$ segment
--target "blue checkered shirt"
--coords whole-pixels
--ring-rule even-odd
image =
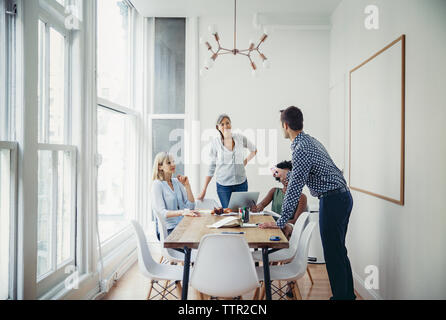
[[[336,166],[323,145],[318,140],[303,132],[296,137],[291,146],[292,152],[292,160],[293,170],[289,172],[287,177],[289,181],[286,194],[283,202],[281,218],[277,221],[277,225],[282,229],[289,219],[293,217],[299,202],[303,187],[307,185],[310,190],[312,196],[318,197],[323,194],[329,191],[338,189],[348,186],[341,171]]]

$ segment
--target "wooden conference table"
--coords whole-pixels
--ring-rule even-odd
[[[201,238],[206,235],[215,233],[220,234],[223,232],[245,232],[244,236],[250,248],[261,249],[262,251],[264,274],[266,299],[271,301],[271,286],[268,254],[290,246],[283,232],[279,229],[241,228],[225,228],[213,229],[206,227],[224,218],[206,213],[202,213],[200,217],[184,217],[171,234],[164,240],[164,248],[182,249],[185,254],[183,277],[182,296],[182,300],[187,300],[189,283],[190,265],[191,249],[198,249]],[[249,224],[258,224],[268,222],[273,222],[274,220],[271,216],[251,215]],[[271,236],[279,236],[281,241],[270,241]]]

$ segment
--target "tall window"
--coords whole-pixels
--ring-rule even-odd
[[[15,252],[16,208],[15,202],[16,196],[17,156],[17,147],[15,141],[15,68],[15,22],[14,5],[13,1],[5,0],[0,0],[0,300],[11,299],[15,298]]]
[[[51,11],[45,11],[41,16],[38,26],[39,43],[38,66],[39,71],[38,86],[38,122],[39,128],[38,143],[38,213],[37,236],[38,243],[37,266],[38,296],[42,295],[49,288],[62,281],[67,275],[65,271],[67,266],[76,266],[76,176],[77,148],[71,145],[71,58],[71,31],[65,29],[64,23],[55,16],[53,17]],[[48,2],[46,7],[53,6],[59,11],[66,1]]]
[[[98,57],[97,61],[98,75],[98,79],[97,83],[98,89],[98,96],[101,98],[122,106],[129,106],[129,79],[130,38],[130,7],[125,1],[117,0],[108,0],[104,1],[97,1],[97,10],[98,14],[97,21],[98,42],[97,51]]]
[[[101,158],[101,163],[98,173],[98,205],[99,233],[102,244],[111,239],[129,226],[129,220],[135,216],[135,166],[136,160],[135,139],[136,113],[132,110],[130,88],[132,57],[132,8],[126,1],[111,0],[107,1],[98,1],[97,33],[98,95],[98,152]]]
[[[184,139],[185,117],[185,78],[186,54],[185,50],[186,44],[186,22],[185,18],[155,18],[154,25],[155,29],[154,72],[154,102],[153,111],[151,115],[152,129],[152,162],[157,153],[162,152],[171,152],[174,156],[177,163],[177,174],[184,174],[185,170],[184,163]]]

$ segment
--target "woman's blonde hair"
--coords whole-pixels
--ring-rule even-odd
[[[164,181],[165,179],[163,171],[159,171],[159,166],[164,164],[163,163],[168,159],[172,159],[173,158],[169,153],[165,152],[162,152],[157,154],[154,160],[153,166],[153,170],[152,179],[153,181],[157,180]]]

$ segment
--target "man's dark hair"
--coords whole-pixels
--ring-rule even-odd
[[[277,168],[282,169],[287,169],[291,171],[292,169],[292,162],[290,161],[283,161],[279,163],[276,166]],[[276,177],[276,181],[280,182],[280,178]]]
[[[282,123],[286,123],[292,130],[297,131],[303,130],[303,121],[304,123],[303,115],[302,111],[299,108],[292,106],[284,110],[281,110],[281,121]]]

